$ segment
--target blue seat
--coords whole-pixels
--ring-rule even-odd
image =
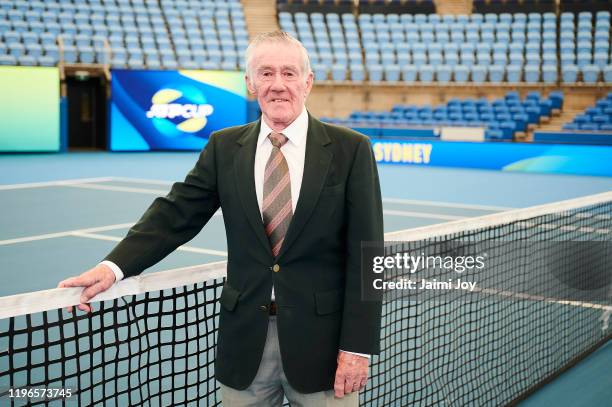
[[[379,64],[369,64],[367,65],[369,80],[372,81],[378,82],[383,80],[383,66]]]
[[[461,64],[466,66],[470,66],[474,65],[475,61],[475,57],[473,52],[469,50],[465,51],[461,50],[460,55]]]
[[[542,113],[540,106],[534,105],[529,105],[529,106],[525,108],[525,112],[528,116],[528,123],[531,124],[538,124],[540,120]]]
[[[603,73],[604,81],[607,83],[612,83],[612,65],[607,65],[607,66],[603,68]]]
[[[22,55],[17,59],[19,64],[19,65],[26,66],[33,66],[37,65],[36,59],[33,57],[29,55]]]
[[[490,141],[503,140],[504,138],[504,131],[500,129],[490,129],[490,128],[485,131],[485,140]]]
[[[388,65],[384,65],[384,72],[385,80],[390,81],[398,81],[400,80],[400,76],[401,70],[400,65],[396,64],[386,64]]]
[[[422,82],[432,82],[434,79],[434,70],[433,66],[429,65],[421,65],[419,68],[419,80]]]
[[[492,82],[503,82],[505,77],[505,66],[503,65],[492,65],[489,69],[489,81]]]
[[[446,65],[453,66],[457,65],[459,62],[459,56],[456,50],[454,50],[446,49],[444,53],[444,61]]]
[[[466,65],[456,65],[454,68],[454,78],[455,82],[466,82],[469,80],[470,66]]]
[[[604,67],[608,65],[608,53],[604,52],[598,52],[594,54],[593,60],[593,64],[598,66],[602,71]]]
[[[37,61],[40,66],[44,66],[51,67],[56,65],[57,61],[51,57],[49,56],[40,56],[37,60]]]
[[[562,126],[562,130],[579,130],[579,125],[575,123],[567,123]]]
[[[443,83],[447,83],[451,81],[451,77],[452,71],[450,66],[446,65],[439,65],[435,66],[434,64],[436,71],[436,75],[437,81]]]
[[[0,55],[0,65],[6,65],[13,66],[17,65],[17,59],[15,56],[11,55]]]
[[[428,56],[428,64],[435,66],[439,66],[441,65],[443,60],[441,52],[431,52],[431,50]]]
[[[332,80],[337,81],[343,81],[347,79],[347,66],[344,64],[334,64],[332,67]]]
[[[551,84],[556,83],[556,82],[558,78],[558,73],[556,65],[543,65],[542,68],[542,79],[544,83]]]
[[[509,140],[513,140],[514,134],[516,130],[516,126],[515,122],[511,121],[505,121],[501,123],[500,124],[500,129],[503,133],[503,139]]]
[[[495,51],[493,55],[493,64],[496,65],[500,65],[504,66],[507,65],[508,60],[508,56],[505,52],[501,51]]]
[[[26,51],[27,55],[31,56],[36,59],[38,59],[43,53],[43,49],[41,45],[37,44],[31,44],[26,47]]]
[[[572,52],[565,52],[561,53],[561,63],[562,65],[575,64],[576,62],[576,55]]]
[[[586,66],[591,64],[592,62],[592,54],[589,52],[579,52],[577,56],[577,63],[578,67],[582,70]]]
[[[23,44],[19,43],[8,43],[8,46],[9,54],[15,57],[16,58],[18,58],[25,54],[25,48]]]
[[[408,82],[412,82],[416,81],[417,75],[417,67],[414,65],[403,65],[405,66],[401,66],[402,80]]]
[[[477,62],[479,65],[486,66],[490,65],[492,61],[492,58],[490,52],[486,51],[478,51],[477,54]]]
[[[476,65],[471,68],[471,76],[472,82],[477,83],[482,83],[486,81],[487,77],[487,66],[480,65]]]
[[[527,64],[524,69],[525,75],[525,82],[530,83],[535,83],[539,82],[540,78],[540,65],[538,64]]]
[[[522,78],[522,72],[523,70],[521,66],[513,65],[511,65],[507,67],[507,81],[511,83],[517,83],[521,82]]]
[[[40,41],[39,40],[38,34],[31,32],[26,32],[22,33],[22,42],[27,46],[31,44],[36,44]]]
[[[581,70],[582,72],[583,82],[588,83],[595,83],[597,82],[599,78],[600,68],[596,65],[587,65]]]
[[[580,125],[580,130],[591,131],[598,131],[599,129],[599,125],[594,123],[586,123]]]
[[[562,66],[562,81],[565,83],[576,83],[579,70],[578,66],[574,65],[566,65]]]
[[[419,67],[426,64],[427,58],[425,52],[415,52],[414,51],[412,61],[413,59],[413,64]]]
[[[361,82],[365,80],[365,70],[364,70],[362,65],[360,64],[352,64],[354,65],[350,65],[350,77],[352,81]]]

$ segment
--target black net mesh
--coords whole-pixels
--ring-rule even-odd
[[[499,250],[480,280],[483,286],[506,293],[504,298],[490,291],[450,297],[440,294],[418,300],[387,298],[383,305],[381,355],[372,357],[370,382],[360,396],[360,406],[462,406],[466,405],[493,406],[511,404],[594,349],[610,337],[611,331],[603,328],[605,312],[611,300],[585,303],[555,301],[545,298],[512,296],[523,291],[526,281],[537,281],[540,271],[554,260],[549,256],[538,256],[537,245],[515,245],[515,241],[610,241],[612,237],[612,204],[606,203],[551,215],[539,216],[499,225],[397,244],[393,250],[424,250],[428,245],[452,242],[481,244],[488,241],[508,250]],[[4,392],[0,400],[1,405],[198,405],[213,406],[222,404],[214,374],[214,360],[219,308],[218,299],[225,279],[220,278],[201,283],[97,303],[92,314],[71,314],[58,310],[19,316],[0,321],[0,389]],[[70,388],[73,397],[54,400],[10,398],[7,390],[27,387]],[[581,264],[603,262],[610,271],[611,259],[609,251],[589,256]],[[587,267],[573,267],[571,273],[586,273]]]

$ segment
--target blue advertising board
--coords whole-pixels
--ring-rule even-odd
[[[612,146],[560,145],[525,143],[487,142],[458,142],[384,139],[380,138],[372,138],[373,149],[377,162],[414,165],[491,169],[497,170],[523,172],[557,173],[604,176],[612,176]]]
[[[111,83],[110,128],[109,146],[112,151],[181,150],[200,150],[205,144],[210,134],[216,130],[232,126],[245,124],[247,120],[247,91],[243,72],[202,71],[175,71],[113,70]]]

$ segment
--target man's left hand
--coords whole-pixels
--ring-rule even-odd
[[[335,396],[340,398],[347,394],[362,390],[365,386],[367,381],[369,358],[341,351],[340,351],[337,358],[338,366],[336,372],[334,387],[335,392]]]

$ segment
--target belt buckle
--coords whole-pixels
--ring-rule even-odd
[[[270,304],[269,309],[269,315],[271,316],[275,316],[277,313],[277,309],[276,302],[272,301]]]

